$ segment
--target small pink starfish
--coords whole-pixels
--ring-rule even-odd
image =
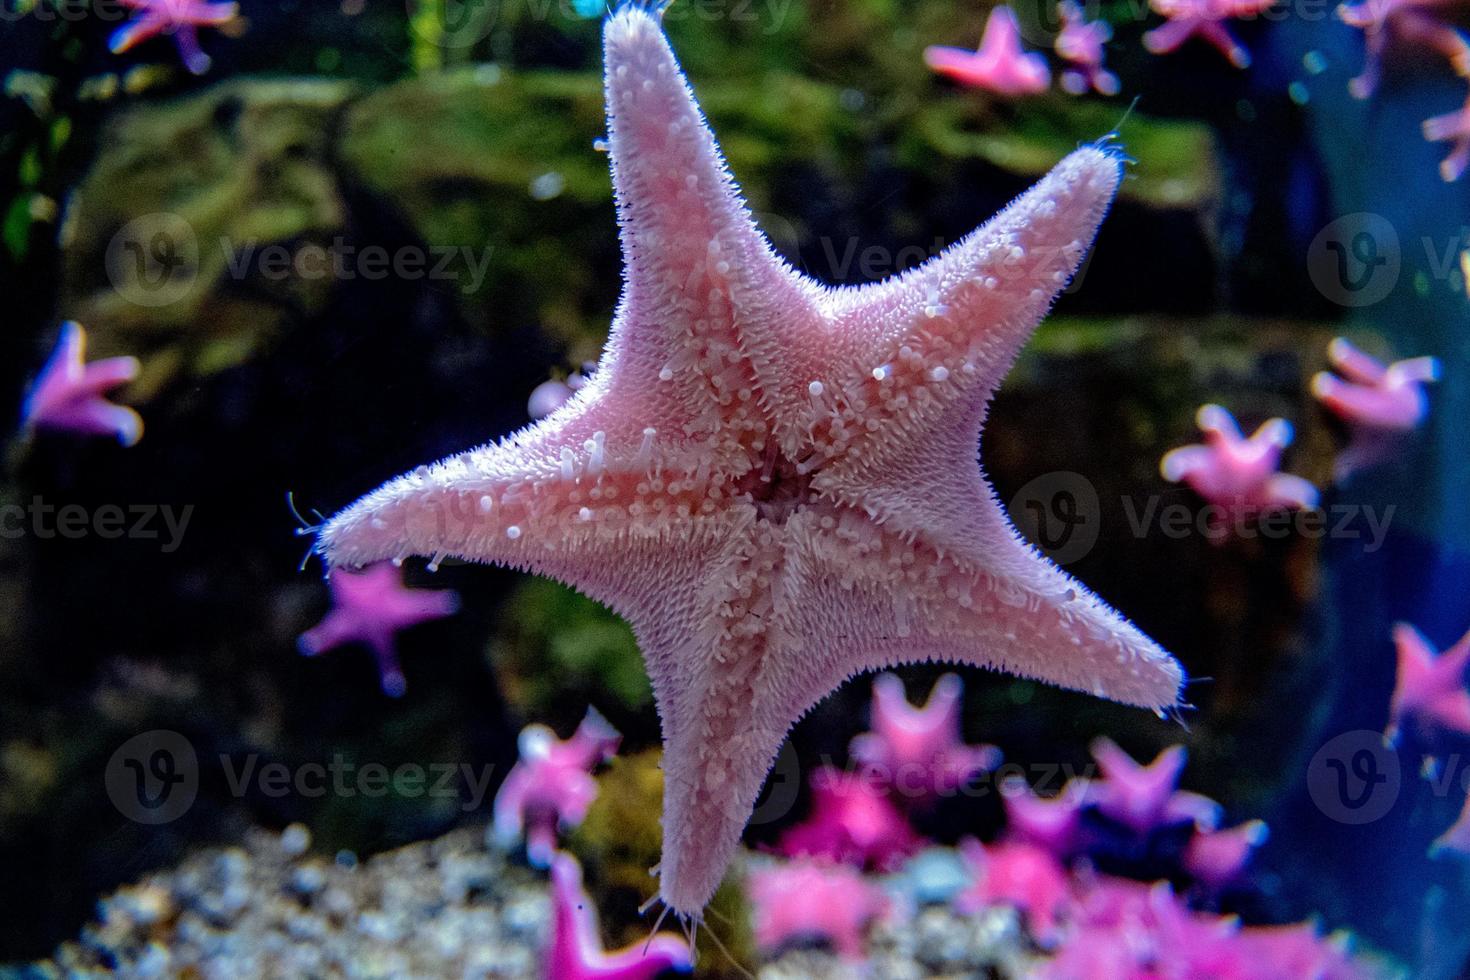
[[[1323,937],[1314,923],[1303,923],[1275,926],[1255,926],[1240,930],[1235,942],[1240,977],[1265,980],[1270,977],[1313,978],[1317,980],[1365,980],[1374,975],[1353,962],[1351,955],[1351,944],[1346,933]]]
[[[965,85],[984,89],[1003,96],[1019,96],[1045,92],[1050,83],[1050,72],[1043,55],[1024,51],[1021,45],[1020,29],[1010,6],[1002,5],[993,9],[989,16],[978,51],[942,46],[928,46],[923,54],[926,63],[933,71]]]
[[[1343,377],[1324,371],[1314,375],[1311,385],[1314,396],[1350,426],[1351,443],[1335,462],[1334,477],[1339,480],[1390,457],[1400,435],[1418,428],[1426,417],[1429,405],[1425,384],[1438,380],[1438,361],[1432,357],[1417,357],[1386,365],[1355,347],[1344,338],[1338,337],[1328,347],[1329,361]]]
[[[1432,843],[1430,850],[1430,856],[1438,856],[1446,852],[1451,852],[1463,858],[1470,858],[1470,795],[1468,795],[1459,817],[1445,832]]]
[[[985,407],[1027,337],[1077,268],[1122,179],[1119,152],[1107,145],[1082,147],[988,224],[929,262],[896,278],[857,289],[831,289],[797,273],[774,253],[739,194],[653,12],[630,2],[608,17],[604,29],[609,151],[627,271],[625,288],[601,362],[592,378],[561,410],[518,434],[398,477],[324,523],[317,548],[330,565],[356,566],[407,554],[445,555],[527,569],[570,583],[629,619],[645,657],[663,725],[665,781],[660,894],[678,914],[696,919],[723,877],[771,765],[793,721],[854,674],[937,658],[1012,672],[1159,710],[1175,705],[1183,672],[1167,653],[1019,538],[975,461]]]
[[[1092,782],[1092,798],[1103,815],[1140,835],[1145,835],[1160,827],[1189,821],[1199,827],[1212,829],[1218,822],[1220,805],[1201,795],[1176,790],[1177,781],[1187,758],[1184,746],[1175,745],[1163,750],[1149,765],[1141,765],[1114,743],[1102,737],[1092,744],[1091,751],[1102,773],[1102,779]]]
[[[828,942],[839,956],[852,962],[864,958],[865,933],[871,924],[889,914],[891,902],[882,890],[869,882],[855,869],[843,865],[829,866],[810,861],[798,861],[787,864],[760,868],[749,876],[748,894],[752,907],[754,939],[760,950],[770,953],[795,940],[817,938]]]
[[[1073,0],[1064,0],[1057,6],[1062,26],[1053,44],[1058,56],[1067,62],[1061,77],[1062,88],[1070,94],[1081,95],[1091,89],[1103,95],[1116,95],[1121,88],[1117,75],[1104,68],[1104,46],[1112,36],[1112,26],[1103,20],[1087,21],[1082,7]]]
[[[1397,679],[1390,706],[1390,717],[1387,736],[1394,741],[1407,726],[1415,737],[1433,745],[1444,733],[1470,738],[1470,694],[1465,687],[1467,666],[1470,662],[1470,632],[1448,650],[1438,655],[1425,637],[1409,624],[1399,623],[1393,627],[1393,637],[1397,652]]]
[[[1050,852],[1026,843],[1008,842],[987,846],[971,837],[960,843],[961,852],[974,878],[973,884],[954,898],[955,907],[962,913],[971,914],[996,905],[1011,905],[1023,913],[1032,937],[1045,946],[1055,942],[1060,935],[1058,921],[1072,898],[1069,880],[1062,866]]]
[[[553,913],[543,976],[547,980],[651,980],[671,968],[687,973],[693,965],[690,949],[685,942],[668,933],[659,933],[616,952],[604,953],[594,906],[583,888],[582,870],[575,857],[559,851],[551,861],[551,872]]]
[[[328,577],[334,605],[322,622],[299,636],[298,647],[306,656],[314,656],[350,643],[361,643],[371,648],[377,659],[383,692],[394,697],[402,696],[407,688],[395,648],[394,637],[398,631],[423,622],[448,616],[458,610],[458,597],[453,591],[410,589],[404,586],[400,569],[390,563],[379,563],[356,572],[340,568],[332,569]]]
[[[550,415],[569,401],[573,395],[587,383],[587,377],[581,373],[573,372],[564,380],[553,378],[542,383],[533,390],[528,400],[528,413],[532,420],[540,420]]]
[[[199,27],[219,27],[235,19],[238,14],[238,4],[234,2],[208,2],[204,0],[120,0],[121,5],[139,12],[134,18],[115,32],[108,43],[112,52],[120,54],[144,41],[163,34],[172,34],[182,60],[190,72],[197,75],[206,73],[212,61],[199,45],[197,31]]]
[[[1252,854],[1268,837],[1268,827],[1262,820],[1251,820],[1233,828],[1217,830],[1200,830],[1188,841],[1182,859],[1184,869],[1208,890],[1219,891],[1239,881]]]
[[[1082,815],[1090,794],[1089,780],[1077,778],[1068,781],[1061,793],[1053,797],[1040,797],[1023,780],[1017,777],[1006,780],[1002,787],[1002,797],[1006,815],[1006,838],[1031,844],[1046,850],[1060,860],[1065,860],[1075,855],[1082,848]]]
[[[134,410],[107,402],[103,393],[137,379],[140,369],[139,361],[132,357],[116,357],[85,364],[86,335],[82,327],[73,320],[63,323],[57,346],[35,381],[23,407],[24,423],[34,428],[94,435],[114,435],[124,446],[133,446],[142,437],[143,420]]]
[[[874,680],[870,731],[854,737],[849,751],[862,766],[883,780],[902,801],[927,802],[941,796],[954,796],[975,774],[993,769],[1001,760],[999,750],[989,745],[967,745],[962,742],[960,708],[963,685],[958,675],[946,674],[937,681],[924,707],[915,707],[908,701],[902,681],[895,675],[885,673]]]
[[[1247,51],[1233,36],[1224,22],[1233,18],[1251,17],[1264,12],[1275,5],[1276,0],[1150,0],[1151,9],[1166,18],[1166,23],[1143,34],[1144,47],[1153,54],[1165,54],[1176,50],[1192,37],[1198,37],[1212,45],[1225,55],[1235,67],[1243,69],[1250,65],[1251,59]]]
[[[1285,510],[1314,508],[1319,499],[1316,487],[1300,477],[1276,472],[1282,451],[1293,439],[1292,425],[1277,417],[1264,422],[1249,439],[1244,438],[1234,418],[1221,406],[1210,404],[1199,408],[1196,421],[1204,436],[1203,443],[1173,449],[1161,459],[1160,473],[1168,482],[1184,482],[1209,503],[1217,507],[1235,521]]]
[[[560,741],[548,727],[534,723],[522,730],[518,740],[519,758],[496,795],[493,808],[493,833],[501,846],[508,848],[525,837],[527,858],[533,866],[547,867],[556,849],[558,829],[570,830],[580,825],[599,792],[591,771],[615,754],[621,736],[594,708],[590,708],[570,739]]]
[[[1460,109],[1425,119],[1421,127],[1424,138],[1431,142],[1444,142],[1450,144],[1450,152],[1440,163],[1440,176],[1446,182],[1458,181],[1470,166],[1470,98]]]
[[[919,850],[923,842],[877,784],[861,775],[849,775],[831,767],[823,767],[813,773],[810,780],[813,797],[812,810],[806,821],[790,828],[782,835],[778,850],[785,856],[813,856],[887,872],[896,871],[904,860]]]

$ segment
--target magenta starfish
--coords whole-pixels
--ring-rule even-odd
[[[63,323],[57,346],[35,381],[22,409],[24,423],[34,428],[83,434],[115,436],[125,446],[135,445],[142,436],[143,421],[133,409],[107,402],[104,393],[136,379],[141,368],[135,357],[116,357],[85,363],[86,338],[84,329],[73,320]]]
[[[1324,371],[1313,376],[1311,387],[1314,395],[1327,408],[1346,422],[1351,430],[1351,443],[1335,460],[1334,477],[1341,480],[1353,473],[1391,457],[1400,435],[1420,427],[1428,412],[1428,397],[1424,385],[1438,379],[1438,361],[1432,357],[1417,357],[1386,365],[1355,347],[1344,338],[1338,337],[1328,347],[1329,362],[1343,377]]]
[[[1467,667],[1470,663],[1470,632],[1442,654],[1437,654],[1428,640],[1411,625],[1399,622],[1392,631],[1397,653],[1397,679],[1390,706],[1390,718],[1387,734],[1392,741],[1407,727],[1415,737],[1431,745],[1446,734],[1470,738],[1470,692],[1465,689]]]
[[[781,838],[778,850],[786,856],[812,856],[888,872],[896,871],[905,859],[918,851],[924,843],[879,786],[861,774],[845,774],[831,767],[822,767],[812,774],[810,781],[813,796],[812,811],[805,821],[788,829]]]
[[[645,657],[663,726],[665,786],[660,896],[682,916],[697,917],[724,875],[767,772],[792,723],[853,674],[938,658],[999,669],[1161,711],[1176,705],[1183,671],[1166,652],[1019,538],[976,464],[977,439],[988,402],[1020,348],[1079,264],[1120,183],[1122,159],[1110,145],[1081,148],[982,229],[902,277],[856,289],[831,289],[800,275],[773,253],[741,199],[653,12],[627,5],[608,18],[605,29],[608,142],[627,272],[625,290],[595,376],[560,411],[517,435],[397,477],[324,524],[317,547],[330,565],[356,566],[408,554],[447,555],[537,571],[572,584],[630,620]]]
[[[535,723],[522,730],[518,740],[519,758],[496,795],[493,810],[493,831],[500,846],[509,848],[524,837],[529,863],[544,868],[551,862],[556,846],[558,829],[569,830],[580,825],[599,790],[591,772],[614,755],[622,736],[594,709],[590,708],[571,739],[561,740],[547,727]]]
[[[1002,784],[1002,795],[1006,816],[1006,838],[1031,844],[1046,850],[1062,861],[1073,856],[1082,848],[1082,814],[1089,801],[1091,784],[1088,780],[1077,778],[1068,781],[1059,794],[1053,797],[1039,797],[1020,777],[1012,777]]]
[[[1194,879],[1209,890],[1218,891],[1239,881],[1255,849],[1265,841],[1268,835],[1267,825],[1261,820],[1251,820],[1232,828],[1217,830],[1204,829],[1197,832],[1187,843],[1182,860],[1183,867]]]
[[[119,54],[146,40],[166,33],[173,36],[181,58],[190,72],[197,75],[205,73],[210,68],[211,58],[200,48],[197,31],[199,27],[220,27],[238,17],[238,5],[234,2],[207,2],[203,0],[120,0],[121,5],[138,12],[134,18],[115,32],[109,40],[110,50]]]
[[[758,947],[769,953],[794,940],[817,938],[829,943],[838,955],[852,962],[864,958],[865,934],[870,925],[889,913],[890,901],[881,889],[868,882],[857,870],[843,865],[830,866],[810,861],[797,861],[788,864],[761,868],[751,873],[747,889],[752,908],[754,938]]]
[[[1470,795],[1467,795],[1466,801],[1456,821],[1431,845],[1430,852],[1431,856],[1437,856],[1447,851],[1451,852],[1463,858],[1470,858]]]
[[[976,774],[993,769],[1001,760],[999,750],[989,745],[967,745],[962,741],[960,709],[963,684],[957,675],[947,674],[938,679],[924,707],[915,707],[908,701],[902,681],[895,675],[885,673],[874,680],[870,732],[856,736],[851,743],[851,754],[864,768],[881,778],[902,801],[927,802],[937,797],[954,795]]]
[[[1062,26],[1054,42],[1055,53],[1068,63],[1062,72],[1061,83],[1063,89],[1072,95],[1082,95],[1090,89],[1104,95],[1116,95],[1120,89],[1119,78],[1103,66],[1105,44],[1112,36],[1112,25],[1100,20],[1088,21],[1081,6],[1072,0],[1064,0],[1057,7]]]
[[[1114,743],[1102,737],[1093,743],[1091,750],[1103,777],[1093,782],[1091,798],[1103,815],[1141,835],[1170,824],[1193,822],[1197,827],[1212,829],[1218,822],[1220,805],[1202,795],[1177,790],[1177,782],[1187,757],[1183,746],[1176,745],[1163,750],[1149,765],[1141,765]]]
[[[1221,406],[1209,404],[1198,409],[1197,425],[1204,434],[1204,443],[1174,448],[1160,462],[1160,473],[1168,482],[1185,482],[1206,501],[1236,522],[1270,513],[1316,507],[1319,497],[1315,486],[1300,477],[1276,472],[1282,451],[1293,441],[1292,425],[1276,417],[1263,423],[1250,438],[1245,438],[1232,415]]]
[[[1197,37],[1209,43],[1226,56],[1235,67],[1244,69],[1250,65],[1251,59],[1247,50],[1234,37],[1225,23],[1228,19],[1254,16],[1270,9],[1277,0],[1150,0],[1151,9],[1166,18],[1166,23],[1143,34],[1144,47],[1153,54],[1165,54],[1176,50],[1192,37]]]
[[[982,88],[999,95],[1012,96],[1035,94],[1046,91],[1050,83],[1050,72],[1044,57],[1024,50],[1021,45],[1020,31],[1013,12],[1008,6],[1002,5],[991,10],[978,50],[972,51],[962,48],[930,45],[923,53],[925,61],[933,71],[968,86]]]
[[[573,856],[557,852],[551,862],[552,902],[552,922],[543,975],[546,980],[652,980],[670,968],[685,972],[693,968],[690,946],[671,934],[659,933],[617,952],[604,952],[593,905],[582,884],[582,869]]]
[[[986,846],[971,837],[961,842],[960,849],[974,879],[973,884],[954,899],[955,905],[960,912],[971,914],[995,905],[1011,905],[1022,913],[1033,938],[1044,945],[1052,945],[1060,935],[1058,921],[1071,901],[1071,887],[1066,871],[1051,852],[1027,843],[1007,842]]]
[[[458,598],[452,591],[407,589],[403,584],[401,570],[386,561],[356,572],[334,567],[328,577],[334,605],[322,622],[299,636],[298,646],[303,655],[314,656],[349,643],[361,643],[371,648],[377,659],[383,692],[396,698],[406,692],[406,682],[395,650],[394,635],[401,630],[419,623],[451,615],[458,609]]]

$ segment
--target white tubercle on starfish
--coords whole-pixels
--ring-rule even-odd
[[[1105,144],[1078,150],[994,219],[935,259],[903,276],[862,288],[832,289],[802,276],[777,257],[753,223],[653,13],[628,6],[609,16],[605,30],[608,141],[626,269],[625,289],[600,366],[588,383],[552,415],[513,436],[398,477],[325,523],[318,549],[331,565],[362,565],[386,557],[441,554],[527,569],[570,583],[630,620],[645,656],[664,731],[666,784],[660,895],[675,912],[697,918],[724,874],[775,754],[793,722],[851,675],[914,660],[947,660],[1005,671],[1159,710],[1176,705],[1182,670],[1168,654],[1019,538],[976,465],[978,438],[989,398],[1091,242],[1121,180],[1121,156]]]

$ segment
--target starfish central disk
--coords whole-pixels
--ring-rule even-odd
[[[569,583],[626,617],[636,632],[654,688],[664,736],[665,802],[660,895],[676,913],[698,917],[726,870],[773,759],[791,725],[815,703],[856,673],[916,660],[946,660],[1001,670],[1159,710],[1175,706],[1183,673],[1169,655],[1019,538],[976,465],[978,439],[988,402],[1028,336],[1078,267],[1121,180],[1121,157],[1107,146],[1080,148],[994,219],[931,261],[899,277],[861,288],[834,289],[801,276],[779,258],[756,228],[653,13],[629,6],[609,17],[604,35],[608,141],[626,271],[625,287],[603,357],[594,376],[555,412],[517,434],[393,479],[324,524],[318,548],[330,565],[358,566],[408,555],[449,556],[531,570]]]

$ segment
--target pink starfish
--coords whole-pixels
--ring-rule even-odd
[[[904,860],[919,850],[923,842],[881,789],[870,780],[860,775],[848,775],[831,767],[823,767],[812,774],[810,780],[813,796],[812,810],[806,821],[790,828],[782,836],[778,850],[785,856],[812,856],[888,872],[897,870]]]
[[[299,636],[298,647],[306,656],[314,656],[350,643],[361,643],[371,648],[377,659],[383,692],[398,698],[405,693],[406,685],[394,644],[394,634],[413,625],[453,614],[458,609],[458,597],[453,591],[409,589],[403,585],[401,571],[390,563],[379,563],[355,572],[342,568],[333,568],[328,576],[334,606],[322,621]]]
[[[1208,503],[1220,509],[1233,522],[1285,510],[1310,509],[1318,504],[1317,488],[1300,477],[1276,472],[1282,451],[1293,441],[1292,425],[1277,417],[1264,422],[1248,440],[1243,436],[1233,416],[1221,406],[1210,404],[1199,408],[1196,421],[1204,436],[1203,443],[1176,448],[1165,455],[1160,462],[1160,473],[1168,482],[1185,482]]]
[[[1065,860],[1075,855],[1082,847],[1082,814],[1088,801],[1090,786],[1088,779],[1070,779],[1060,794],[1053,797],[1040,797],[1023,780],[1015,776],[1002,784],[1002,795],[1006,816],[1006,838],[1031,844],[1047,851],[1060,860]]]
[[[1092,744],[1091,751],[1102,773],[1102,779],[1092,783],[1093,799],[1103,815],[1142,836],[1160,827],[1186,822],[1211,830],[1218,822],[1220,805],[1204,796],[1176,790],[1177,782],[1186,759],[1184,746],[1175,745],[1163,750],[1149,765],[1141,765],[1114,743],[1101,737]]]
[[[995,905],[1012,905],[1024,914],[1030,934],[1045,946],[1055,942],[1059,935],[1058,917],[1063,913],[1071,898],[1070,885],[1064,869],[1050,852],[1026,843],[1004,842],[987,847],[973,838],[966,838],[960,845],[961,852],[974,878],[973,884],[955,898],[955,906],[961,913],[972,914]]]
[[[528,400],[528,413],[532,420],[539,420],[548,416],[568,402],[574,393],[586,384],[587,379],[584,374],[573,372],[564,381],[553,378],[542,383],[533,390]]]
[[[493,833],[502,847],[509,848],[524,837],[528,860],[536,867],[547,867],[556,849],[558,828],[569,831],[580,825],[599,792],[591,771],[615,754],[621,736],[594,708],[590,708],[571,739],[559,740],[548,727],[534,723],[523,729],[518,739],[519,759],[496,794],[493,810]]]
[[[1432,357],[1418,357],[1386,365],[1359,350],[1343,337],[1330,342],[1328,353],[1330,362],[1343,378],[1326,371],[1317,373],[1312,380],[1312,393],[1326,407],[1349,424],[1352,442],[1335,462],[1334,475],[1339,480],[1390,457],[1400,435],[1418,428],[1428,413],[1428,395],[1423,386],[1438,379],[1438,361]]]
[[[583,887],[582,870],[575,858],[565,853],[556,853],[551,862],[551,874],[553,913],[543,976],[547,980],[652,980],[670,968],[685,972],[691,971],[693,963],[689,945],[671,934],[659,933],[619,951],[608,953],[603,951],[595,910]]]
[[[1224,22],[1234,18],[1252,17],[1269,10],[1277,0],[1150,0],[1151,9],[1166,18],[1166,23],[1143,34],[1145,49],[1156,55],[1175,51],[1191,38],[1196,36],[1212,45],[1228,58],[1235,67],[1243,69],[1250,65],[1251,59],[1247,50],[1234,37]]]
[[[120,54],[144,41],[163,34],[172,34],[182,60],[190,72],[197,75],[206,73],[212,61],[199,45],[197,31],[199,27],[219,27],[235,19],[238,14],[238,4],[234,2],[208,2],[204,0],[120,0],[121,5],[139,12],[133,19],[114,32],[108,43],[112,52]]]
[[[1045,59],[1042,55],[1025,51],[1022,47],[1019,27],[1010,6],[1001,5],[991,10],[978,51],[942,46],[928,46],[923,54],[926,63],[933,71],[965,85],[984,89],[1003,96],[1019,96],[1045,92],[1050,83],[1050,72]]]
[[[1062,88],[1070,94],[1081,95],[1091,89],[1103,95],[1116,95],[1120,89],[1118,76],[1103,67],[1105,43],[1112,38],[1112,26],[1104,21],[1087,21],[1082,7],[1073,0],[1064,0],[1057,6],[1062,25],[1054,43],[1056,54],[1068,63],[1061,77]]]
[[[843,865],[829,866],[807,860],[757,869],[749,876],[748,893],[752,908],[754,938],[757,946],[768,954],[795,940],[817,938],[828,942],[839,956],[851,962],[864,957],[864,934],[871,924],[889,914],[890,901],[881,889],[869,883],[857,870]]]
[[[1397,679],[1390,706],[1390,718],[1387,734],[1394,741],[1407,726],[1415,736],[1431,744],[1445,733],[1470,738],[1470,694],[1465,687],[1467,666],[1470,662],[1470,632],[1448,650],[1438,655],[1425,637],[1409,624],[1399,623],[1393,627],[1393,637],[1397,652]]]
[[[1440,174],[1445,183],[1459,180],[1470,166],[1470,98],[1460,109],[1425,119],[1421,127],[1424,138],[1431,142],[1446,142],[1451,144],[1450,153],[1440,162]]]
[[[858,735],[851,743],[851,755],[863,766],[880,777],[903,801],[930,801],[937,797],[955,795],[975,774],[993,769],[1000,761],[999,749],[988,745],[969,746],[962,742],[960,710],[963,685],[958,676],[949,673],[939,678],[923,708],[909,704],[902,681],[893,674],[883,674],[874,680],[870,732]]]
[[[1359,980],[1373,975],[1352,962],[1350,942],[1344,933],[1323,938],[1313,922],[1276,926],[1256,926],[1240,930],[1235,943],[1240,978],[1302,977],[1317,980]]]
[[[143,425],[141,417],[132,409],[107,402],[104,393],[136,379],[140,370],[138,359],[131,357],[116,357],[85,364],[86,335],[82,327],[73,320],[63,323],[57,346],[34,383],[23,407],[23,417],[26,424],[34,428],[94,435],[115,435],[124,446],[133,446],[142,437]]]
[[[1182,861],[1184,869],[1208,890],[1216,891],[1225,888],[1239,881],[1252,854],[1268,837],[1268,827],[1262,820],[1252,820],[1228,829],[1199,831],[1187,842]]]
[[[353,566],[407,554],[448,555],[528,569],[569,582],[629,619],[641,644],[663,723],[665,777],[660,897],[681,916],[697,917],[723,877],[772,761],[793,721],[856,673],[932,658],[1004,670],[1159,710],[1175,705],[1183,673],[1171,656],[1019,538],[975,462],[985,406],[1023,343],[1077,267],[1119,185],[1122,162],[1111,147],[1081,148],[991,222],[927,264],[871,287],[834,290],[803,277],[774,254],[739,195],[653,13],[629,3],[605,24],[608,145],[627,269],[625,290],[597,373],[562,410],[500,443],[475,449],[395,479],[325,523],[317,547],[329,564]]]
[[[1447,851],[1452,852],[1461,857],[1470,858],[1470,795],[1467,796],[1463,809],[1455,822],[1438,838],[1431,845],[1430,856],[1438,856]]]

